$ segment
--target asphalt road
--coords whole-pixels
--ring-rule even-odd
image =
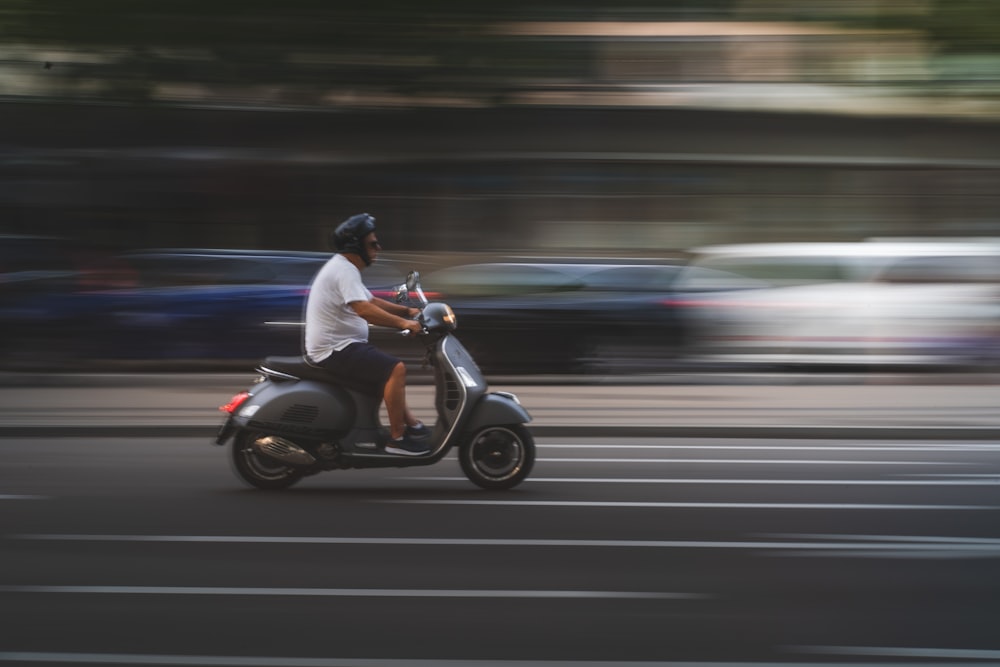
[[[1000,547],[1000,443],[983,441],[539,437],[539,462],[531,479],[509,493],[482,492],[463,479],[454,459],[426,468],[331,473],[310,478],[288,492],[270,493],[245,489],[229,469],[225,451],[198,437],[7,437],[0,438],[0,563],[0,664],[60,664],[341,666],[641,664],[946,664],[1000,664],[1000,579],[996,576]]]

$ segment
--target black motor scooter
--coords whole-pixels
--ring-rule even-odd
[[[420,286],[418,273],[412,272],[397,291],[397,301],[409,301],[411,291],[417,293],[422,308],[420,317],[429,365],[433,366],[437,418],[429,437],[430,452],[420,456],[393,455],[383,450],[390,434],[380,421],[380,399],[334,383],[328,373],[298,357],[267,357],[257,369],[260,375],[250,388],[234,396],[230,403],[219,409],[229,414],[214,443],[223,446],[232,438],[231,456],[237,475],[251,485],[263,489],[285,489],[312,473],[339,469],[430,465],[438,462],[453,448],[457,448],[461,469],[472,482],[485,489],[510,489],[528,477],[535,459],[535,443],[525,424],[532,419],[512,393],[488,391],[487,382],[471,356],[454,335],[457,319],[447,303],[429,303]]]

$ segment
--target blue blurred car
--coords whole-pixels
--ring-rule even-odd
[[[196,360],[200,362],[258,359],[267,355],[295,355],[301,352],[303,310],[309,287],[315,274],[330,257],[331,253],[282,251],[196,250],[183,249],[135,252],[122,256],[138,271],[139,288],[114,292],[108,308],[111,338],[117,342],[99,356],[153,360]],[[406,280],[392,265],[382,264],[371,267],[364,275],[367,284],[376,291],[387,291]]]
[[[13,345],[17,352],[7,365],[53,369],[78,367],[92,368],[104,361],[127,362],[179,369],[188,364],[201,369],[256,360],[270,354],[295,355],[301,351],[303,305],[313,276],[332,255],[320,252],[166,249],[130,252],[115,257],[116,268],[114,281],[80,281],[43,293],[27,294],[17,302],[21,312]],[[364,273],[369,286],[386,294],[406,278],[388,262]]]
[[[67,349],[77,342],[70,338],[71,328],[87,314],[85,303],[74,297],[89,290],[97,284],[112,284],[114,262],[108,262],[108,254],[97,248],[86,247],[64,238],[33,235],[0,235],[0,368],[29,368],[57,363],[68,358]]]

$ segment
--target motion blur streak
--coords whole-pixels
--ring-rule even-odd
[[[443,299],[462,291],[445,271],[464,266],[467,288],[480,272],[494,280],[458,304],[459,323],[488,373],[631,374],[738,366],[822,369],[887,366],[918,372],[994,370],[998,364],[996,239],[1000,237],[1000,94],[1000,4],[986,0],[796,3],[768,0],[637,0],[625,6],[601,0],[469,4],[450,0],[419,7],[378,2],[346,8],[319,0],[272,3],[175,3],[155,9],[116,0],[93,6],[61,0],[45,5],[0,1],[5,23],[0,72],[7,84],[0,109],[2,239],[0,243],[0,371],[241,369],[264,355],[298,353],[302,302],[332,223],[363,209],[376,214],[387,252],[372,287],[385,288],[411,267],[438,274]],[[700,249],[753,242],[862,243],[871,238],[919,238],[942,262],[894,262],[863,278],[822,274],[828,263],[800,266],[810,284],[776,286],[743,266],[674,275]],[[955,265],[949,238],[981,247],[981,259]],[[597,262],[617,264],[617,278],[592,271]]]

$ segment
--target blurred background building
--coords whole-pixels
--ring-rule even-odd
[[[405,250],[672,253],[698,244],[752,240],[846,240],[872,235],[987,235],[997,233],[1000,90],[1000,11],[997,3],[972,0],[835,1],[723,0],[545,3],[375,2],[351,8],[314,0],[288,2],[176,2],[156,6],[119,0],[57,0],[35,3],[0,1],[3,20],[0,191],[3,231],[45,233],[126,247],[158,245],[319,249],[324,228],[355,211],[370,210],[387,226],[389,247]]]

